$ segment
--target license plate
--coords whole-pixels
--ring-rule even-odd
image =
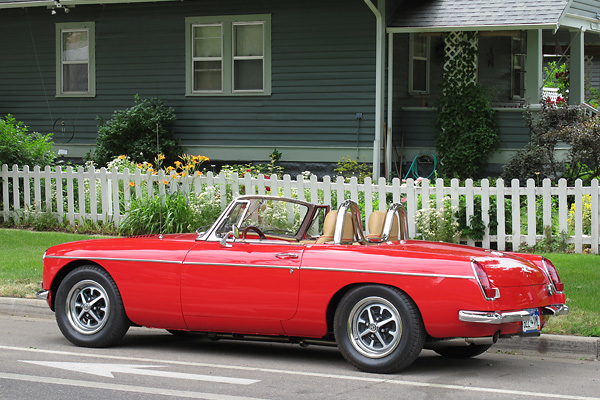
[[[540,323],[540,318],[539,309],[527,309],[530,315],[528,320],[522,322],[522,329],[523,333],[527,333],[538,332],[541,330]]]

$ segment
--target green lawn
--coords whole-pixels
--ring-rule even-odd
[[[600,292],[598,288],[600,281],[600,256],[580,254],[546,254],[545,256],[552,261],[557,268],[562,280],[566,285],[567,304],[570,308],[570,315],[550,319],[544,330],[545,333],[572,334],[586,336],[600,336]],[[71,241],[93,238],[93,236],[52,232],[37,232],[22,230],[0,229],[0,296],[34,298],[42,277],[42,256],[45,250],[50,246]]]
[[[576,254],[544,254],[556,267],[562,280],[565,284],[566,303],[570,308],[569,315],[551,319],[543,331],[547,333],[566,334],[576,334],[586,336],[600,336],[600,292],[598,288],[600,281],[600,257],[596,255]]]
[[[42,277],[42,257],[47,248],[57,244],[78,240],[83,240],[93,237],[84,235],[53,232],[38,232],[14,229],[0,229],[0,296],[34,298],[37,290],[39,290]]]

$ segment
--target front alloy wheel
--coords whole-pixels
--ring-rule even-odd
[[[128,330],[130,322],[126,315],[118,288],[110,275],[102,268],[92,265],[88,265],[77,268],[70,272],[60,284],[57,290],[55,300],[55,312],[58,325],[64,336],[70,341],[78,346],[93,347],[104,347],[113,345],[121,339]]]
[[[78,332],[84,335],[91,335],[97,332],[103,328],[108,320],[110,315],[110,300],[104,288],[99,284],[92,280],[85,280],[79,282],[73,286],[67,295],[66,310],[67,317],[71,326]]]

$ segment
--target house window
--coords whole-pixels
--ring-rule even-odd
[[[186,95],[270,95],[271,91],[270,50],[270,15],[249,15],[247,16],[194,17],[186,18],[186,51],[187,55],[186,70]]]
[[[414,94],[429,94],[430,84],[430,37],[418,34],[410,34],[409,55],[409,93]]]
[[[56,90],[57,96],[67,96],[86,97],[95,96],[94,36],[94,22],[82,23],[56,24],[56,31],[57,54],[56,79]]]
[[[511,52],[511,90],[513,99],[518,100],[524,98],[525,90],[525,62],[526,52],[525,41],[520,37],[512,37]]]

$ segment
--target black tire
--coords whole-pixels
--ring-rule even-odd
[[[112,277],[103,269],[97,266],[88,265],[77,268],[69,273],[61,283],[56,293],[55,314],[58,325],[64,336],[75,345],[86,347],[106,347],[116,344],[125,334],[129,328],[130,324],[125,312],[119,291]]]
[[[377,373],[394,373],[410,365],[418,356],[423,348],[426,336],[425,330],[419,310],[413,301],[404,292],[392,287],[373,285],[365,285],[353,289],[344,295],[337,308],[334,319],[334,334],[340,351],[346,360],[361,371]]]
[[[467,346],[445,347],[435,348],[434,351],[444,357],[458,359],[462,359],[474,357],[479,355],[487,351],[492,345],[479,345],[471,344]]]

